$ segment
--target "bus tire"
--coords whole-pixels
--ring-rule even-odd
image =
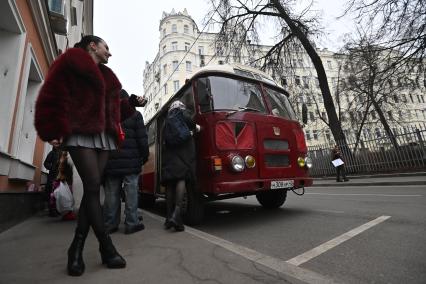
[[[192,187],[188,187],[186,194],[185,203],[185,211],[184,216],[185,224],[190,225],[196,225],[201,223],[203,219],[204,215],[204,202],[200,193]]]
[[[256,194],[256,197],[259,203],[265,208],[272,209],[281,207],[285,202],[287,195],[287,190],[280,190],[276,191],[271,191],[263,192]]]
[[[155,202],[156,200],[155,195],[138,192],[138,202],[139,208],[144,208],[144,209],[152,208],[155,206]]]

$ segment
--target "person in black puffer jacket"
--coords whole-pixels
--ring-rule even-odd
[[[120,193],[123,187],[125,194],[125,234],[130,234],[144,229],[143,223],[139,221],[137,212],[138,206],[138,186],[139,176],[141,173],[143,164],[148,160],[149,152],[147,138],[147,132],[142,115],[133,107],[129,107],[121,110],[128,112],[132,115],[121,124],[122,128],[125,134],[125,138],[120,149],[111,153],[104,173],[105,177],[104,190],[105,188],[104,219],[107,230],[111,233],[117,231],[120,222],[121,204]],[[122,100],[128,99],[129,101],[137,99],[135,95],[129,96],[127,92],[122,88],[120,95]],[[126,104],[126,106],[135,105],[144,106],[143,102],[138,103]]]

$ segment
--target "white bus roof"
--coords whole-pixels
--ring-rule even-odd
[[[203,67],[197,71],[190,77],[191,79],[199,76],[205,73],[209,73],[216,72],[232,74],[241,76],[249,78],[253,78],[282,88],[271,76],[264,72],[249,66],[244,65],[234,63],[236,64],[216,65],[211,65]]]

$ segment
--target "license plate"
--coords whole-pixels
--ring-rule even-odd
[[[283,180],[281,181],[271,181],[271,189],[289,188],[295,187],[294,186],[294,180]]]

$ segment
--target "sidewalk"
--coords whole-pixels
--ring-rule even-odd
[[[254,283],[329,283],[330,281],[321,276],[302,268],[271,259],[260,257],[254,253],[249,257],[240,253],[238,247],[229,248],[202,237],[196,230],[188,227],[185,232],[179,233],[164,230],[162,218],[147,213],[143,213],[146,230],[130,235],[123,235],[123,229],[111,236],[119,252],[125,257],[127,264],[126,269],[112,270],[104,268],[101,264],[97,242],[92,232],[89,233],[84,252],[86,271],[81,277],[75,278],[66,275],[67,250],[72,238],[75,222],[65,222],[44,216],[40,213],[0,234],[0,283],[73,283],[77,282],[82,283],[194,283],[209,282],[245,284]],[[314,186],[385,186],[426,185],[426,172],[408,176],[398,174],[375,176],[364,176],[350,177],[350,182],[338,182],[331,178],[314,180]],[[263,263],[270,264],[265,267]]]
[[[315,177],[313,187],[344,186],[395,186],[418,185],[426,185],[426,172],[417,172],[415,173],[408,173],[382,174],[374,175],[352,176],[348,176],[349,180],[348,182],[336,182],[335,177],[320,178],[316,178]]]
[[[63,222],[44,216],[36,216],[0,234],[0,283],[77,283],[133,283],[270,283],[331,283],[315,273],[292,265],[279,263],[272,269],[262,265],[256,255],[252,260],[203,238],[191,232],[196,230],[188,227],[185,232],[179,233],[164,230],[162,218],[146,213],[144,215],[145,230],[131,235],[124,235],[122,231],[112,234],[111,236],[118,250],[127,261],[127,268],[113,270],[102,267],[96,239],[91,231],[85,245],[84,256],[86,267],[85,273],[80,277],[71,277],[66,274],[67,252],[75,226],[75,222]],[[294,278],[290,275],[306,280],[302,281]]]

